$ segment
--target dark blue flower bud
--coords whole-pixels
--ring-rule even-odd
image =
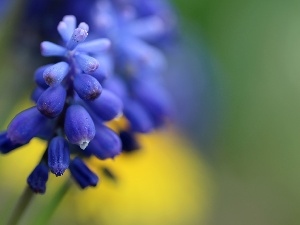
[[[43,74],[43,77],[46,83],[50,86],[56,86],[60,84],[69,71],[69,65],[65,62],[61,62],[54,64],[55,65],[49,67],[46,69],[45,70]]]
[[[94,58],[90,56],[83,54],[78,54],[74,56],[80,68],[84,73],[89,74],[93,73],[99,66],[99,62]]]
[[[42,56],[64,56],[66,52],[66,49],[63,47],[54,43],[47,41],[43,41],[40,46]]]
[[[52,173],[53,173],[57,176],[61,176],[64,172],[69,166],[70,160],[70,154],[69,147],[67,142],[63,137],[57,136],[51,140],[49,145],[48,148],[48,165]]]
[[[36,107],[32,107],[23,111],[16,115],[10,123],[7,130],[7,137],[15,144],[25,144],[29,142],[33,137],[37,136],[40,131],[42,130],[45,125],[47,121],[46,117],[45,117],[38,111]]]
[[[119,137],[114,131],[107,127],[103,125],[98,125],[96,129],[96,133],[95,137],[90,143],[86,150],[91,153],[93,154],[100,159],[102,159],[113,158],[121,153],[121,141]]]
[[[35,103],[37,102],[39,98],[45,90],[46,89],[44,89],[40,87],[36,87],[32,93],[31,96],[31,100],[35,102]]]
[[[77,93],[81,99],[86,100],[93,100],[97,98],[98,98],[102,91],[102,87],[95,77],[90,76],[92,75],[84,74],[79,74],[75,76],[74,81],[74,87]]]
[[[65,88],[61,85],[57,85],[59,86],[50,87],[42,93],[37,102],[37,109],[44,115],[51,118],[57,117],[62,111],[64,107],[66,96],[66,92]]]
[[[113,119],[121,115],[122,115],[123,105],[122,101],[114,94],[111,92],[107,90],[103,89],[101,94],[99,98],[95,99],[94,101],[90,101],[86,102],[91,109],[102,119],[106,121],[112,120]]]
[[[136,150],[140,148],[140,145],[136,139],[133,132],[127,131],[121,131],[119,135],[122,143],[122,151],[127,152],[131,152]]]
[[[16,144],[12,143],[10,139],[8,138],[7,137],[7,132],[1,132],[0,135],[0,152],[4,154],[8,153],[13,150],[21,146],[23,145],[21,144]]]
[[[70,163],[70,164],[69,168],[72,175],[75,180],[79,185],[79,186],[83,189],[89,186],[96,186],[99,180],[99,179],[96,174],[91,171],[85,164],[82,160],[77,157]]]
[[[62,38],[65,42],[68,42],[70,39],[73,33],[76,26],[76,20],[75,16],[71,15],[66,15],[68,16],[64,16],[63,19],[58,25],[57,29]]]
[[[152,131],[153,127],[152,121],[151,118],[143,106],[138,103],[137,101],[128,100],[123,104],[125,105],[124,110],[124,114],[130,124],[131,130],[136,132],[145,133]]]
[[[32,190],[33,192],[41,194],[44,194],[46,190],[46,183],[48,179],[48,169],[47,165],[43,162],[39,163],[32,172],[27,179],[27,182],[29,186]]]
[[[105,81],[104,86],[103,86],[105,89],[110,91],[116,95],[121,99],[124,99],[128,97],[128,91],[127,87],[124,82],[124,81],[119,78],[116,76],[112,77],[109,78],[109,79]]]
[[[81,28],[76,28],[73,33],[70,39],[67,44],[68,51],[69,50],[73,50],[77,45],[85,40],[88,35],[88,32],[85,30]]]
[[[85,149],[91,140],[94,138],[95,134],[95,126],[93,121],[91,117],[84,107],[83,107],[79,105],[73,105],[69,107],[68,108],[66,114],[64,126],[65,133],[70,143],[79,145],[81,149]]]
[[[92,75],[94,77],[101,83],[105,80],[110,76],[112,75],[113,71],[113,59],[109,56],[106,54],[100,54],[98,53],[95,57],[97,61],[98,61],[100,66],[93,72],[90,73],[90,75]]]
[[[162,123],[166,117],[168,117],[172,116],[172,106],[171,101],[168,95],[164,89],[156,83],[155,83],[150,80],[149,82],[139,82],[132,86],[135,94],[141,103],[144,107],[149,113],[154,120],[152,120],[158,124],[155,125],[161,125],[158,123]]]
[[[44,78],[43,75],[43,74],[45,70],[46,69],[51,66],[53,66],[53,64],[49,64],[42,66],[37,69],[34,74],[34,80],[38,86],[44,89],[48,88],[48,84],[46,83]]]

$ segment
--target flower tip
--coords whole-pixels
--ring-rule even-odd
[[[86,150],[84,149],[88,146],[89,142],[88,140],[86,140],[82,141],[82,142],[78,144],[81,149],[84,150]]]
[[[81,22],[78,27],[79,28],[80,28],[86,31],[87,33],[89,31],[89,27],[88,24],[84,23],[86,22]]]

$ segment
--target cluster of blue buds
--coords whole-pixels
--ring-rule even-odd
[[[82,158],[93,155],[102,160],[115,157],[123,151],[131,151],[141,147],[136,139],[136,133],[147,133],[158,127],[162,126],[171,115],[172,111],[169,97],[163,87],[161,77],[166,67],[166,60],[160,45],[167,39],[174,23],[170,18],[167,5],[158,0],[153,1],[131,0],[100,0],[94,2],[89,20],[93,31],[89,34],[89,25],[83,22],[78,25],[75,16],[64,16],[57,26],[57,30],[62,40],[60,45],[47,41],[43,41],[40,46],[42,55],[48,57],[58,57],[62,60],[56,63],[42,66],[35,71],[34,78],[37,86],[32,95],[32,99],[37,105],[19,113],[9,124],[7,130],[0,133],[0,152],[5,154],[30,142],[32,138],[37,137],[47,141],[47,148],[40,162],[26,180],[33,191],[39,193],[45,193],[49,170],[57,176],[62,176],[68,168],[73,178],[81,188],[98,185],[98,176],[87,167]],[[107,126],[107,122],[124,116],[128,124],[113,130]]]

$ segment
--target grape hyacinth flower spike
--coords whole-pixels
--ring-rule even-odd
[[[80,187],[96,186],[98,178],[83,162],[79,157],[84,156],[83,151],[96,136],[95,144],[88,149],[90,153],[101,159],[113,158],[121,152],[121,141],[118,134],[106,127],[103,123],[121,115],[123,106],[121,101],[117,96],[102,88],[103,77],[99,76],[102,70],[96,71],[100,66],[97,60],[97,54],[105,55],[110,46],[110,41],[105,38],[94,39],[90,41],[84,42],[88,35],[89,28],[86,23],[80,23],[76,29],[76,18],[72,16],[65,16],[59,24],[57,29],[63,41],[63,46],[47,41],[41,42],[41,52],[43,56],[59,56],[62,61],[52,64],[48,64],[37,69],[34,76],[37,87],[32,96],[37,105],[24,111],[14,118],[9,125],[7,131],[1,132],[0,137],[0,150],[4,154],[30,142],[32,138],[39,137],[48,142],[48,146],[40,162],[28,178],[28,185],[34,192],[43,194],[46,189],[46,183],[48,179],[48,171],[60,177],[69,168],[73,177]],[[101,96],[102,92],[106,94]]]
[[[46,57],[53,57],[60,59],[37,68],[34,74],[34,80],[37,86],[31,96],[36,105],[19,113],[10,123],[6,131],[0,132],[0,152],[6,154],[28,143],[34,138],[40,138],[47,142],[47,147],[40,161],[28,178],[28,185],[36,193],[45,193],[49,170],[56,176],[62,176],[66,170],[70,170],[71,175],[81,188],[97,185],[99,178],[85,163],[84,158],[92,155],[101,160],[112,159],[122,152],[134,151],[140,147],[137,139],[138,133],[148,133],[163,125],[172,114],[170,99],[163,87],[161,78],[167,67],[167,62],[164,52],[161,47],[160,40],[165,40],[173,28],[172,19],[166,19],[169,11],[167,6],[156,1],[112,1],[104,0],[95,2],[89,14],[91,25],[91,32],[89,25],[83,22],[78,25],[75,16],[70,15],[64,16],[57,26],[57,31],[61,39],[60,45],[50,41],[43,41],[40,45],[41,54]],[[121,117],[126,120],[125,126],[116,126],[114,130],[108,127],[108,122]]]

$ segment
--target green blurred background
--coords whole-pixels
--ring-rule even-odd
[[[241,225],[265,225],[300,224],[299,208],[300,204],[300,118],[300,106],[299,102],[300,90],[300,1],[262,0],[250,0],[246,1],[234,0],[203,0],[195,1],[175,0],[179,14],[183,18],[182,28],[187,30],[192,35],[203,38],[223,72],[215,74],[214,78],[221,88],[220,97],[225,110],[222,114],[222,130],[219,137],[215,142],[215,146],[218,150],[214,160],[217,186],[216,200],[211,224],[224,225],[236,224]]]

